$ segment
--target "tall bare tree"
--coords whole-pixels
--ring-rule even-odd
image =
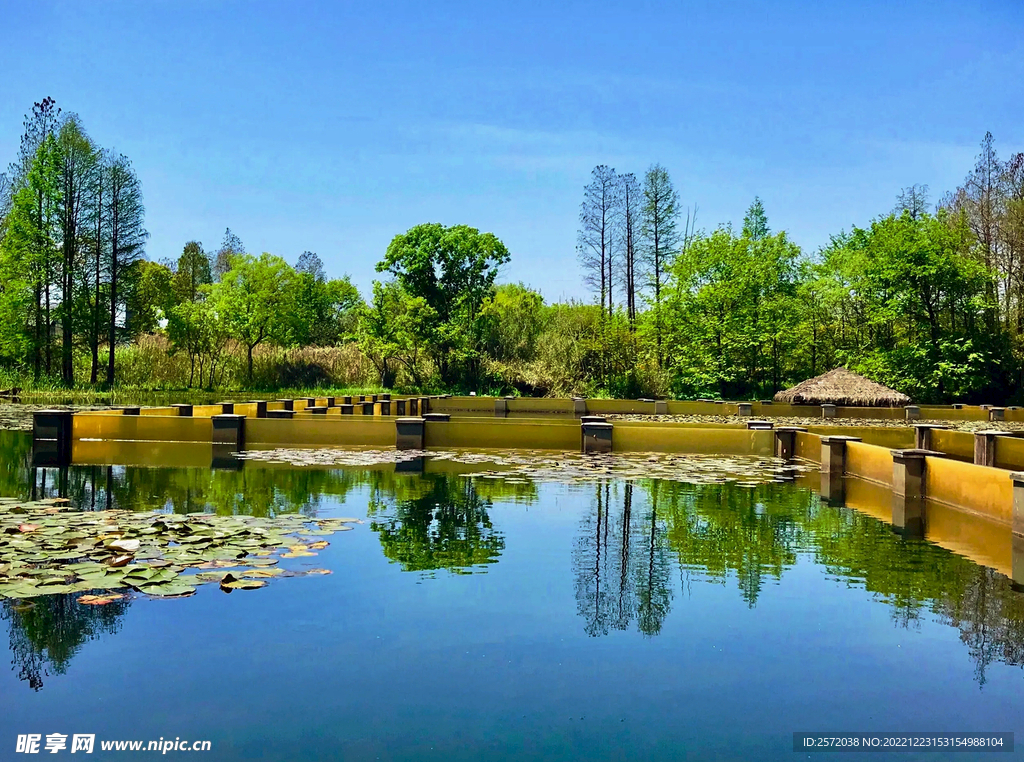
[[[929,186],[924,184],[914,184],[901,190],[897,197],[896,205],[893,210],[893,214],[900,215],[905,212],[909,213],[912,219],[916,221],[929,211]]]
[[[635,327],[638,309],[637,304],[637,297],[642,284],[638,285],[639,281],[639,251],[640,215],[642,199],[642,191],[634,174],[630,173],[619,176],[621,209],[620,220],[621,227],[622,281],[625,294],[627,316],[631,328]]]
[[[584,189],[584,199],[580,209],[580,227],[578,234],[577,250],[580,263],[584,270],[584,280],[598,295],[602,311],[607,310],[609,315],[614,312],[612,284],[614,272],[614,255],[616,232],[616,218],[619,212],[619,182],[615,170],[605,165],[599,165],[592,170],[591,181]]]

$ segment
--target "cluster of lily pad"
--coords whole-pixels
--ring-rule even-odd
[[[127,589],[157,597],[180,597],[194,594],[198,585],[217,582],[224,591],[262,588],[271,578],[331,573],[322,569],[295,571],[278,568],[278,558],[309,558],[330,544],[323,538],[352,528],[353,518],[315,519],[292,513],[269,518],[213,515],[200,513],[183,515],[115,510],[88,512],[68,510],[66,499],[51,499],[29,502],[0,498],[0,598],[26,599],[49,594],[89,593],[78,598],[80,603],[98,605],[122,598]]]
[[[792,481],[799,473],[817,467],[806,464],[794,464],[777,458],[756,456],[655,453],[627,453],[589,454],[540,450],[481,451],[338,449],[274,449],[239,453],[238,457],[295,466],[330,466],[363,467],[408,462],[426,456],[432,460],[479,466],[480,471],[464,474],[468,477],[500,479],[510,482],[540,482],[575,483],[612,478],[625,480],[656,479],[697,484],[736,483],[742,486],[753,486],[764,483]]]

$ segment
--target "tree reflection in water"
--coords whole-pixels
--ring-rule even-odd
[[[9,640],[12,653],[12,665],[21,680],[26,681],[33,690],[41,690],[44,677],[64,674],[71,660],[86,642],[117,632],[121,625],[121,619],[131,603],[127,598],[104,606],[85,606],[77,603],[78,594],[43,596],[30,602],[5,600],[0,601],[0,618],[8,623]]]
[[[480,495],[474,480],[455,475],[436,474],[413,477],[401,476],[386,472],[371,472],[374,476],[368,513],[371,519],[371,529],[378,534],[384,555],[407,571],[421,572],[445,569],[455,573],[466,573],[496,562],[505,546],[504,536],[494,528],[488,513],[493,501]]]
[[[753,609],[769,581],[780,581],[802,554],[844,585],[862,587],[890,609],[895,627],[917,627],[926,613],[957,629],[972,661],[979,686],[986,682],[986,670],[993,661],[1024,667],[1024,596],[1006,576],[930,543],[901,538],[888,525],[853,510],[822,505],[816,494],[787,485],[767,484],[752,488],[729,484],[698,485],[652,480],[595,484],[590,507],[582,516],[573,552],[576,602],[585,632],[594,637],[629,628],[632,620],[643,635],[658,635],[670,609],[674,585],[669,582],[672,568],[678,568],[683,592],[696,581],[735,585],[742,600]]]
[[[661,633],[677,591],[685,593],[701,582],[734,586],[742,602],[754,609],[769,584],[779,582],[798,561],[812,562],[841,584],[863,588],[890,610],[895,627],[918,627],[926,616],[958,629],[982,686],[991,663],[1024,666],[1024,594],[1015,590],[1005,576],[929,543],[901,538],[888,525],[853,510],[823,506],[813,493],[786,485],[686,484],[659,480],[607,481],[580,487],[588,495],[571,551],[576,605],[586,633],[595,637],[634,628],[646,638]],[[66,469],[31,469],[31,437],[18,432],[0,432],[0,494],[27,498],[63,495],[84,511],[111,508],[189,512],[204,510],[265,516],[297,511],[314,515],[324,503],[341,501],[355,489],[368,489],[371,522],[385,556],[405,569],[421,573],[444,569],[456,573],[478,571],[498,561],[505,549],[505,537],[491,519],[495,502],[536,502],[539,486],[522,480],[475,480],[452,474],[417,474],[380,470],[247,467],[239,470],[89,466]],[[35,599],[33,607],[3,600],[0,615],[8,623],[15,670],[36,690],[47,675],[60,674],[85,642],[115,631],[129,604],[123,601],[97,608],[82,606],[65,596]]]

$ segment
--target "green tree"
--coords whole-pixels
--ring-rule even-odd
[[[643,202],[641,208],[641,234],[643,242],[641,249],[647,269],[648,280],[653,291],[653,301],[656,354],[659,367],[663,364],[662,349],[662,329],[661,316],[662,292],[666,273],[678,249],[679,239],[677,230],[678,210],[678,197],[667,170],[659,164],[655,164],[646,172],[643,188]]]
[[[449,227],[432,223],[417,226],[393,238],[384,258],[377,266],[377,272],[390,272],[409,296],[421,300],[415,331],[431,356],[442,383],[447,387],[478,381],[482,326],[479,318],[485,301],[491,294],[499,268],[510,260],[510,255],[503,243],[495,236],[464,225]]]
[[[253,375],[253,350],[265,342],[287,344],[291,325],[290,316],[294,307],[296,278],[295,271],[280,257],[265,253],[258,257],[245,254],[232,257],[230,268],[213,288],[212,295],[215,310],[229,335],[246,348],[247,358],[247,379],[251,383]]]
[[[134,273],[133,266],[143,255],[143,247],[148,234],[144,227],[145,210],[142,201],[141,184],[128,159],[123,155],[115,155],[110,158],[103,168],[107,187],[107,212],[110,248],[109,279],[108,343],[109,347],[106,382],[108,386],[113,386],[115,378],[115,348],[118,336],[117,322],[126,294],[130,293],[131,281],[127,283],[128,288],[121,289],[121,281]]]
[[[182,253],[178,260],[172,286],[175,297],[179,302],[189,301],[194,302],[199,301],[201,286],[213,284],[210,255],[203,250],[201,242],[195,241],[189,241],[185,245]]]

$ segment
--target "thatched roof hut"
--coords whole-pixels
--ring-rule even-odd
[[[789,389],[777,393],[773,400],[780,403],[818,405],[828,403],[845,406],[897,407],[910,404],[911,400],[908,396],[850,371],[844,366],[807,380]]]

